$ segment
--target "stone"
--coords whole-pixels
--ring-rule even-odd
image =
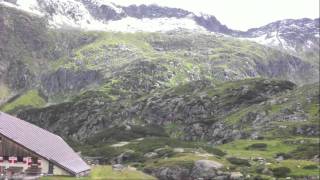
[[[113,166],[112,164],[112,169],[116,171],[121,171],[126,167],[121,164],[114,164]]]
[[[283,161],[284,159],[284,157],[282,156],[278,156],[276,159],[276,161]]]
[[[236,180],[243,179],[243,174],[239,172],[231,172],[230,178],[233,180]]]
[[[144,157],[149,158],[153,158],[158,156],[158,153],[154,152],[149,152],[145,154],[144,153]]]
[[[191,176],[195,178],[203,178],[207,179],[208,178],[212,178],[216,176],[219,169],[223,168],[223,166],[222,164],[215,161],[209,160],[200,160],[196,161],[192,170]]]

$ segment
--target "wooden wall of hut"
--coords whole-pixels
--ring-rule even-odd
[[[5,137],[0,134],[0,157],[9,156],[13,156],[18,157],[16,156],[25,157],[37,157],[35,154],[25,149],[25,148],[9,139]]]

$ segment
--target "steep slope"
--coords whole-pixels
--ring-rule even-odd
[[[313,19],[304,18],[302,19],[296,19],[298,20],[291,19],[283,20],[271,23],[265,26],[248,30],[248,31],[239,35],[246,39],[252,41],[282,50],[294,55],[302,58],[318,66],[319,54],[320,48],[319,50],[320,39],[319,32],[320,28],[319,23],[319,18]]]
[[[259,43],[277,47],[278,46],[287,50],[296,51],[306,51],[315,49],[315,50],[319,49],[319,19],[311,19],[306,18],[302,19],[296,19],[298,20],[291,19],[283,20],[271,23],[262,27],[251,29],[244,33],[244,36],[251,38]]]
[[[47,28],[46,20],[37,16],[35,16],[4,6],[0,6],[0,58],[1,69],[0,74],[0,79],[1,89],[7,93],[3,96],[1,96],[1,102],[4,98],[6,100],[22,93],[27,90],[32,88],[36,89],[40,88],[40,81],[43,74],[47,73],[51,67],[50,63],[54,62],[58,59],[71,53],[71,50],[95,40],[97,35],[93,34],[87,35],[85,33],[73,32],[52,31]]]
[[[318,81],[318,67],[314,62],[310,62],[274,49],[258,45],[254,43],[235,40],[231,38],[220,37],[207,33],[198,33],[185,31],[162,33],[122,33],[100,32],[80,32],[72,30],[62,30],[46,29],[45,20],[10,8],[2,7],[1,13],[2,25],[1,43],[2,47],[1,62],[2,63],[1,88],[4,93],[2,99],[10,103],[28,90],[39,90],[39,94],[50,103],[56,103],[67,99],[72,94],[76,94],[83,90],[108,84],[125,90],[134,91],[138,96],[153,89],[173,87],[190,81],[208,79],[219,81],[237,80],[256,77],[275,78],[292,81],[298,84],[312,83]],[[21,26],[25,28],[15,28]]]
[[[147,93],[139,98],[122,98],[125,96],[130,97],[130,93],[123,91],[119,92],[112,88],[108,90],[107,94],[103,91],[89,91],[75,98],[69,102],[40,109],[27,110],[19,115],[23,118],[64,136],[68,138],[75,138],[75,140],[81,140],[100,131],[108,131],[117,126],[132,126],[157,125],[167,128],[171,135],[187,140],[205,140],[217,144],[239,138],[255,138],[268,135],[268,133],[275,132],[283,124],[289,124],[289,128],[300,127],[296,130],[288,130],[287,133],[315,136],[319,134],[319,129],[315,126],[318,104],[317,100],[318,94],[316,85],[312,86],[307,86],[289,93],[284,93],[294,88],[294,84],[287,82],[281,82],[258,79],[259,80],[247,80],[225,83],[213,84],[209,81],[198,81],[174,88]],[[282,96],[273,96],[281,92]],[[293,99],[297,94],[298,100]]]

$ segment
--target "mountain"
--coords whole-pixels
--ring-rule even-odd
[[[315,55],[319,48],[319,19],[309,19],[305,18],[296,20],[290,19],[274,22],[262,27],[250,29],[245,32],[230,29],[226,26],[222,24],[212,15],[192,12],[177,8],[172,8],[155,5],[136,5],[122,6],[118,5],[114,2],[106,0],[48,0],[42,1],[32,0],[27,2],[20,0],[5,0],[1,3],[36,14],[47,18],[51,27],[60,28],[79,28],[87,30],[117,31],[120,32],[135,32],[139,31],[148,32],[162,32],[174,30],[185,29],[196,31],[204,31],[218,33],[239,38],[243,38],[273,47],[279,47],[294,52],[307,51]]]
[[[315,63],[319,58],[319,22],[319,18],[313,20],[311,19],[304,18],[302,19],[296,19],[298,20],[291,19],[283,20],[271,23],[265,26],[248,30],[247,32],[242,33],[242,36],[252,41],[272,47],[277,47],[285,50],[290,53],[295,54],[299,56],[310,58],[314,58]]]
[[[305,178],[317,178],[318,172],[317,162],[319,157],[318,141],[319,131],[318,121],[319,111],[319,43],[319,20],[302,19],[298,20],[282,20],[263,27],[242,32],[228,29],[213,16],[194,13],[176,8],[161,7],[156,5],[142,5],[120,6],[109,1],[87,0],[56,0],[34,1],[7,0],[0,2],[0,110],[10,113],[60,135],[85,156],[96,157],[101,164],[118,163],[127,164],[161,179],[194,179],[200,177],[207,179],[213,178],[229,179],[237,175],[258,179],[280,177]],[[255,43],[262,38],[263,42]]]

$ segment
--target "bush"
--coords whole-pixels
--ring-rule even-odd
[[[305,144],[301,145],[291,152],[291,153],[294,159],[311,159],[315,156],[319,154],[319,144],[315,143],[307,143],[309,144]]]
[[[86,139],[86,143],[92,145],[94,145],[102,142],[107,143],[113,143],[121,141],[128,141],[143,137],[152,137],[156,136],[160,137],[164,137],[168,136],[162,127],[155,125],[149,125],[147,126],[131,126],[131,130],[127,130],[126,127],[122,126],[115,127],[107,129],[105,129],[98,133]]]
[[[287,175],[292,171],[287,167],[279,167],[272,169],[273,175],[276,177],[287,177]]]
[[[267,146],[267,144],[263,143],[254,143],[256,144],[252,144],[245,149],[249,150],[266,150]]]
[[[303,169],[309,170],[313,170],[318,169],[318,166],[316,165],[306,165],[308,166],[304,166]]]
[[[231,163],[235,165],[246,166],[251,166],[248,160],[247,159],[243,159],[234,157],[231,157],[226,159]]]
[[[221,150],[217,148],[207,147],[203,147],[206,152],[219,156],[224,156],[227,154]]]
[[[127,151],[129,152],[125,152],[123,159],[124,163],[133,162],[144,162],[145,159],[144,158],[143,154],[140,152],[135,152]]]
[[[160,148],[156,150],[156,154],[157,152],[159,156],[162,157],[171,157],[176,153],[172,150],[174,149],[170,147],[163,147],[165,148]]]

